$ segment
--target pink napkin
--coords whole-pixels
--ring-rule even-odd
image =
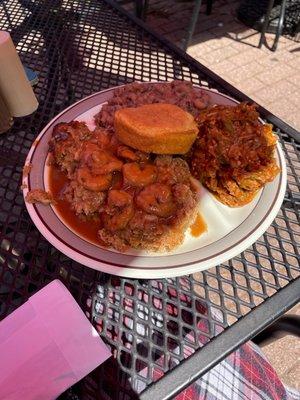
[[[54,399],[69,387],[74,384],[111,356],[110,352],[71,295],[64,285],[58,280],[54,280],[33,296],[24,304],[0,323],[0,400],[45,400]]]

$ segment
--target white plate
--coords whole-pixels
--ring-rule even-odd
[[[97,270],[121,276],[137,278],[158,278],[184,275],[207,269],[226,261],[242,252],[259,238],[266,231],[279,211],[283,200],[286,187],[286,166],[282,150],[278,143],[276,151],[276,156],[281,172],[274,181],[268,184],[261,190],[250,204],[239,208],[230,208],[217,201],[206,189],[202,187],[202,195],[199,204],[199,209],[207,224],[208,231],[196,239],[187,233],[183,244],[174,251],[167,253],[153,253],[132,250],[125,254],[112,250],[103,248],[88,241],[75,232],[62,220],[54,206],[45,206],[41,204],[30,204],[26,202],[27,209],[34,223],[44,237],[61,252],[80,263]],[[73,120],[85,121],[90,128],[94,128],[93,117],[99,110],[101,105],[112,97],[114,88],[92,95],[74,104],[55,117],[43,130],[30,150],[25,163],[33,165],[30,173],[22,182],[28,187],[23,190],[24,197],[29,190],[37,188],[48,190],[48,171],[46,163],[48,151],[48,144],[54,125],[60,122],[69,122]],[[206,89],[195,88],[208,92],[213,104],[236,105],[236,101],[228,97]]]

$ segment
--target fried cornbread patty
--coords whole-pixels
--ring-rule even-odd
[[[125,144],[133,148],[146,152],[158,154],[184,154],[189,151],[198,134],[198,127],[192,115],[173,104],[167,104],[155,103],[133,108],[126,108],[118,110],[115,114],[115,129],[118,139]]]
[[[199,134],[193,146],[190,156],[190,166],[193,176],[197,178],[223,203],[232,207],[242,206],[252,201],[259,189],[276,177],[280,170],[274,156],[277,140],[272,131],[272,126],[260,122],[258,113],[255,105],[242,103],[233,107],[220,105],[208,108],[201,112],[197,120],[199,127]]]

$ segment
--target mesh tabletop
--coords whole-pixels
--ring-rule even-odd
[[[130,399],[143,390],[142,398],[148,398],[163,380],[176,375],[169,387],[160,386],[160,390],[175,392],[188,383],[187,374],[193,379],[288,309],[299,299],[299,248],[300,238],[299,215],[299,173],[300,169],[298,133],[262,108],[261,115],[274,125],[286,157],[288,173],[288,187],[282,208],[268,231],[249,249],[226,263],[197,274],[178,278],[155,280],[135,280],[106,275],[83,266],[71,260],[50,245],[34,226],[27,212],[20,189],[23,163],[32,143],[43,127],[59,112],[76,101],[97,91],[136,80],[142,81],[184,79],[216,90],[242,100],[248,98],[191,58],[157,37],[107,1],[31,0],[0,1],[0,28],[10,31],[23,63],[37,72],[39,79],[35,91],[40,103],[38,111],[26,118],[16,119],[11,130],[0,136],[0,320],[23,303],[26,299],[53,279],[58,278],[64,282],[104,340],[110,347],[114,356],[72,389],[73,397],[77,393],[81,399]],[[171,369],[172,373],[161,379],[162,374]],[[207,344],[199,349],[204,337]],[[206,365],[201,365],[201,359],[206,359]]]

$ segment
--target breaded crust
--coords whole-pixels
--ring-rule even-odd
[[[179,107],[171,104],[164,104],[157,103],[140,106],[136,108],[126,108],[118,110],[115,114],[114,125],[118,139],[127,145],[136,149],[146,152],[150,152],[158,154],[184,154],[189,151],[198,134],[198,128],[193,116]]]

